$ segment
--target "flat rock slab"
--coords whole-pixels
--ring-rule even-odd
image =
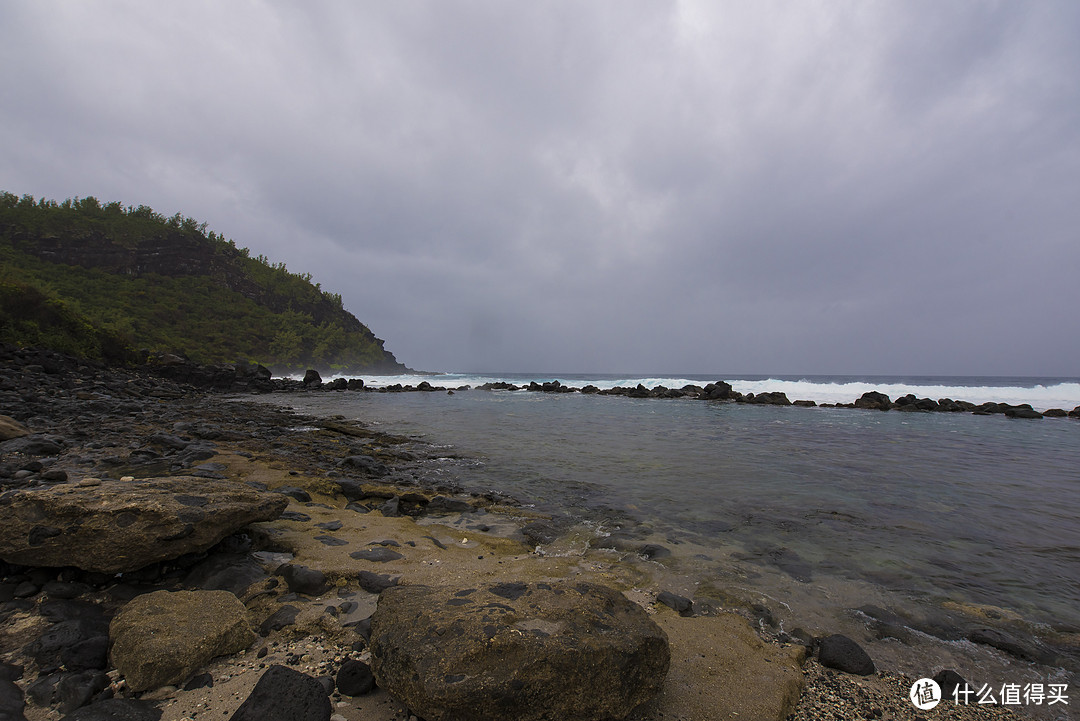
[[[0,558],[9,562],[37,566],[74,566],[89,571],[112,573],[134,571],[151,564],[208,549],[233,532],[251,523],[276,519],[289,503],[283,495],[259,491],[241,483],[187,476],[130,480],[104,480],[98,485],[85,486],[69,484],[11,491],[0,496]]]
[[[229,591],[158,591],[137,597],[122,608],[111,623],[109,634],[112,644],[110,655],[114,665],[124,676],[131,691],[140,691],[183,682],[214,657],[236,653],[247,648],[256,638],[248,624],[245,606]]]
[[[427,721],[501,721],[512,717],[515,721],[621,719],[661,690],[669,667],[668,638],[640,607],[615,590],[595,583],[558,583],[506,583],[478,588],[453,589],[422,586],[395,586],[383,591],[371,625],[371,647],[374,674],[378,685],[406,704],[413,713]]]

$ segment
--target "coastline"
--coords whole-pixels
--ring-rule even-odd
[[[243,595],[253,624],[259,626],[286,604],[298,608],[294,621],[258,639],[246,652],[212,662],[213,689],[166,689],[147,692],[170,720],[231,713],[245,697],[263,665],[295,658],[294,666],[317,677],[349,658],[365,658],[353,623],[371,613],[377,597],[355,581],[358,568],[399,578],[403,584],[462,584],[529,579],[578,579],[599,581],[619,590],[646,609],[668,633],[672,646],[672,669],[660,701],[632,717],[641,721],[663,718],[727,718],[741,708],[750,718],[767,706],[779,717],[819,718],[824,704],[842,717],[914,718],[920,715],[905,696],[893,698],[900,677],[888,674],[862,678],[820,669],[813,660],[801,666],[807,650],[797,639],[764,630],[752,607],[700,604],[696,614],[685,618],[656,600],[661,591],[690,592],[674,586],[664,560],[618,549],[581,549],[570,534],[536,545],[522,528],[546,520],[514,499],[443,484],[408,472],[421,457],[408,439],[377,432],[360,424],[296,415],[121,371],[92,368],[78,372],[41,373],[22,364],[16,388],[6,388],[1,414],[18,414],[32,432],[61,438],[62,452],[48,456],[49,464],[16,480],[27,484],[52,483],[43,474],[63,469],[68,483],[92,477],[156,477],[177,472],[210,474],[234,483],[296,488],[284,518],[251,525],[252,550],[292,555],[287,561],[323,572],[333,585],[315,596],[289,590],[274,573]],[[163,564],[155,573],[106,580],[83,597],[113,607],[132,594],[184,585],[190,569]],[[45,627],[36,612],[48,598],[45,581],[39,590],[8,601],[2,630],[6,660],[17,660],[24,641]],[[371,695],[333,699],[342,718],[408,719],[383,691]],[[765,668],[767,664],[793,671],[775,681],[728,684],[723,680],[737,668]],[[388,540],[404,557],[360,565],[349,553]],[[1001,718],[1010,710],[975,706],[921,714],[926,718]],[[387,474],[371,476],[338,463],[355,451],[387,467]],[[338,479],[363,478],[355,500],[343,496]],[[27,706],[29,720],[59,718],[59,712]],[[396,498],[415,514],[394,515],[382,505]],[[212,455],[184,460],[183,452],[196,442]],[[171,436],[192,441],[172,450],[154,436]],[[25,567],[8,576],[32,575]],[[346,507],[358,501],[366,512]],[[732,659],[731,648],[744,649]]]

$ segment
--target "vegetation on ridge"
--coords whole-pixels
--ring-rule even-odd
[[[117,202],[103,204],[93,197],[54,201],[0,192],[0,341],[27,346],[49,347],[95,359],[114,360],[132,356],[134,348],[183,354],[199,363],[258,362],[282,371],[312,367],[358,371],[397,371],[403,368],[367,327],[343,308],[340,295],[325,291],[306,274],[291,273],[283,263],[273,264],[206,228],[206,224],[178,214],[166,218],[147,206],[125,207]]]

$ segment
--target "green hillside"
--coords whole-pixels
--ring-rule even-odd
[[[297,274],[239,247],[191,219],[177,214],[167,218],[145,206],[125,207],[116,202],[104,204],[92,197],[59,202],[2,192],[0,196],[0,342],[53,348],[91,358],[115,361],[129,356],[134,349],[183,353],[198,363],[258,362],[279,371],[312,368],[391,373],[404,369],[367,327],[343,308],[340,295],[322,290],[309,274]]]

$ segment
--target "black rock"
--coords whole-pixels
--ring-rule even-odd
[[[35,456],[53,456],[62,452],[65,441],[61,438],[38,435],[29,435],[0,443],[0,449],[5,453],[20,453]]]
[[[338,520],[334,520],[315,524],[316,527],[327,531],[335,531],[339,530],[343,527],[343,523]]]
[[[277,488],[273,489],[274,492],[283,494],[303,503],[309,502],[312,500],[310,494],[306,491],[299,488],[286,486],[282,486]]]
[[[362,589],[368,592],[378,594],[387,588],[398,585],[398,578],[393,578],[388,575],[383,575],[368,571],[361,571],[358,575],[359,584]]]
[[[23,675],[21,668],[0,662],[0,721],[26,721],[23,712],[25,705],[23,691],[13,682]]]
[[[213,688],[213,676],[208,672],[204,672],[194,676],[184,685],[183,690],[188,691],[195,690],[201,688]]]
[[[22,666],[20,666],[4,662],[0,662],[0,681],[14,681],[18,680],[22,677],[24,670]]]
[[[27,687],[26,694],[34,704],[40,707],[52,706],[55,702],[56,698],[56,687],[62,675],[61,673],[57,672],[46,675],[42,675]]]
[[[374,676],[369,665],[361,661],[349,659],[345,662],[339,670],[336,680],[336,686],[339,692],[347,696],[359,696],[369,693],[375,686]]]
[[[957,688],[966,686],[967,682],[963,677],[956,672],[950,669],[945,669],[936,674],[932,679],[938,684],[940,688],[943,700],[948,701],[949,699],[958,700],[954,695]]]
[[[303,385],[306,387],[318,387],[322,385],[322,381],[321,376],[317,370],[312,369],[308,369],[305,374],[303,381]]]
[[[60,721],[158,721],[163,713],[148,702],[132,699],[108,699],[93,703],[63,717]]]
[[[250,555],[239,553],[223,553],[213,555],[191,568],[184,580],[186,586],[207,590],[227,590],[238,596],[242,595],[251,585],[266,578],[268,574]]]
[[[81,595],[90,591],[90,586],[84,583],[57,581],[53,580],[44,584],[42,590],[50,599],[62,599],[67,600],[76,598]]]
[[[287,564],[278,569],[278,573],[283,576],[290,590],[296,593],[318,596],[328,590],[329,584],[326,576],[323,572],[300,565]]]
[[[310,516],[301,512],[295,511],[287,511],[282,512],[278,519],[302,522],[307,522],[311,520]]]
[[[40,589],[38,586],[30,581],[23,581],[16,586],[13,591],[13,596],[16,598],[27,598],[36,595]]]
[[[65,667],[70,671],[101,670],[107,668],[108,662],[109,638],[105,635],[84,640],[62,650],[60,657]]]
[[[440,495],[434,497],[428,504],[426,508],[427,512],[445,512],[449,513],[462,512],[468,512],[474,510],[472,506],[464,500],[448,498]]]
[[[373,562],[387,562],[403,558],[402,554],[384,547],[370,548],[350,553],[350,557],[359,560],[365,560]]]
[[[402,514],[400,508],[401,499],[396,495],[379,506],[378,510],[386,517],[400,517]]]
[[[42,668],[53,667],[60,664],[60,656],[63,651],[83,641],[108,634],[108,622],[82,618],[63,621],[52,625],[36,640],[27,646],[25,650]]]
[[[339,467],[349,468],[357,470],[370,476],[380,477],[389,474],[389,468],[369,455],[353,455],[344,458],[338,464]]]
[[[361,500],[367,496],[367,494],[361,483],[355,480],[347,478],[338,478],[333,480],[338,486],[341,492],[346,498],[350,502]]]
[[[818,658],[822,665],[856,675],[869,675],[875,673],[876,669],[872,660],[860,645],[848,637],[838,634],[834,634],[820,639],[818,654]]]
[[[331,704],[322,684],[316,679],[284,666],[272,665],[262,676],[248,697],[232,716],[230,721],[329,721],[331,713]]]
[[[882,393],[875,391],[868,391],[855,401],[854,406],[857,408],[871,409],[887,411],[891,408],[892,404],[888,396]]]
[[[657,595],[657,602],[666,605],[685,617],[693,616],[693,604],[692,600],[683,596],[667,591],[663,591]]]
[[[335,546],[349,545],[349,541],[332,536],[324,534],[313,537],[314,539],[325,545],[334,547]]]
[[[262,623],[259,630],[260,635],[264,637],[269,635],[271,632],[279,630],[293,624],[300,610],[296,607],[291,605],[283,605]]]
[[[356,622],[352,626],[357,635],[366,641],[370,641],[371,631],[371,618],[369,617]]]
[[[59,702],[58,706],[61,713],[67,713],[88,704],[95,695],[109,686],[109,678],[103,671],[95,670],[89,670],[63,676],[56,686],[56,695]]]

